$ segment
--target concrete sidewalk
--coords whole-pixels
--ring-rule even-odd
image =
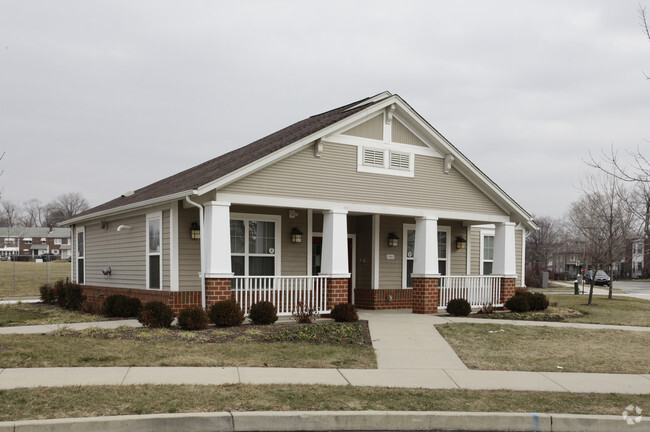
[[[414,314],[403,311],[359,311],[360,318],[368,320],[373,344],[377,355],[378,369],[307,369],[285,368],[219,367],[85,367],[63,368],[18,368],[0,369],[0,389],[47,386],[162,384],[222,385],[227,384],[304,384],[370,386],[439,389],[495,390],[499,389],[512,390],[643,394],[650,394],[650,375],[589,374],[585,373],[494,371],[469,370],[436,330],[434,325],[455,322],[490,323],[509,325],[547,325],[583,328],[614,328],[635,331],[650,331],[646,328],[625,326],[603,326],[584,324],[531,322],[502,320],[485,320]],[[140,326],[136,320],[122,320],[47,326],[12,327],[0,329],[4,333],[45,333],[64,326],[78,329],[96,326],[107,328],[123,325]]]

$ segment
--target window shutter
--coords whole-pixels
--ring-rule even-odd
[[[368,166],[383,167],[384,165],[384,152],[379,150],[367,149],[363,149],[363,164]]]
[[[390,168],[394,169],[409,170],[409,165],[410,159],[408,154],[399,153],[391,152],[390,155]]]

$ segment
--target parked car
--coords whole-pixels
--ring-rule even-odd
[[[603,285],[601,286],[609,285],[610,281],[610,278],[605,271],[601,270],[598,270],[595,275],[594,278],[594,284],[597,285]]]
[[[53,254],[49,253],[44,253],[46,254],[42,254],[38,257],[40,258],[44,261],[42,262],[48,262],[53,261],[57,259],[57,256]]]

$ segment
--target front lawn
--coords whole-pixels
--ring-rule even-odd
[[[650,374],[650,332],[644,332],[613,330],[586,330],[571,328],[539,327],[486,324],[463,324],[455,323],[435,327],[469,368],[485,370],[576,372],[597,373]]]
[[[71,271],[71,263],[67,261],[57,260],[56,261],[39,263],[35,262],[22,262],[4,261],[0,262],[0,298],[25,297],[39,297],[39,287],[49,281],[52,285],[57,280],[70,277]]]
[[[13,304],[0,305],[0,327],[7,326],[18,326],[42,324],[59,324],[81,322],[86,322],[101,321],[109,319],[103,316],[67,310],[55,305],[51,305],[39,303],[19,303]]]
[[[0,391],[0,421],[36,419],[122,415],[137,415],[157,413],[182,413],[236,411],[358,411],[367,410],[426,411],[516,412],[523,413],[531,412],[620,415],[630,403],[642,408],[644,413],[650,409],[650,395],[634,395],[540,392],[446,390],[410,389],[366,387],[301,385],[244,385],[202,386],[141,385],[137,386],[104,386],[90,387],[21,389]]]
[[[572,322],[602,324],[619,325],[646,326],[650,326],[650,301],[629,297],[614,296],[610,301],[606,296],[593,296],[592,305],[587,306],[588,299],[588,295],[548,295],[550,303],[556,302],[559,306],[576,310],[584,314],[579,317],[575,317],[566,319],[567,322]]]
[[[248,325],[199,331],[185,331],[174,329],[120,328],[116,330],[105,330],[94,328],[78,331],[64,329],[53,334],[39,335],[0,335],[0,368],[15,367],[135,366],[206,366],[223,367],[227,366],[325,368],[376,368],[376,358],[370,342],[366,321],[348,324],[330,323],[306,325],[288,324],[278,324],[267,326],[256,326]]]

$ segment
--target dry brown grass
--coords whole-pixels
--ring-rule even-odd
[[[71,263],[64,261],[56,260],[58,261],[40,263],[32,262],[16,262],[8,261],[0,262],[0,298],[25,297],[39,297],[39,287],[44,284],[49,280],[52,283],[59,279],[64,279],[70,276],[71,272]]]
[[[64,309],[58,306],[39,303],[20,303],[14,304],[0,305],[0,327],[7,326],[17,326],[43,324],[60,324],[82,322],[91,322],[108,320],[109,318],[102,316],[90,314]]]
[[[475,369],[489,370],[552,371],[603,373],[650,374],[650,332],[643,332],[612,330],[585,330],[570,328],[535,327],[487,324],[449,324],[436,327],[468,367]]]
[[[141,385],[128,387],[118,386],[20,389],[0,391],[0,421],[16,420],[160,413],[181,413],[227,411],[289,411],[344,410],[349,411],[372,410],[420,411],[528,412],[619,415],[631,402],[646,411],[650,410],[650,395],[589,394],[538,392],[442,390],[300,385],[247,385],[197,386]]]
[[[610,300],[605,296],[593,296],[592,305],[587,305],[588,295],[559,295],[548,295],[549,301],[563,307],[573,309],[581,312],[584,316],[567,319],[567,322],[573,322],[603,324],[619,325],[650,326],[650,301],[635,298],[615,296]]]

